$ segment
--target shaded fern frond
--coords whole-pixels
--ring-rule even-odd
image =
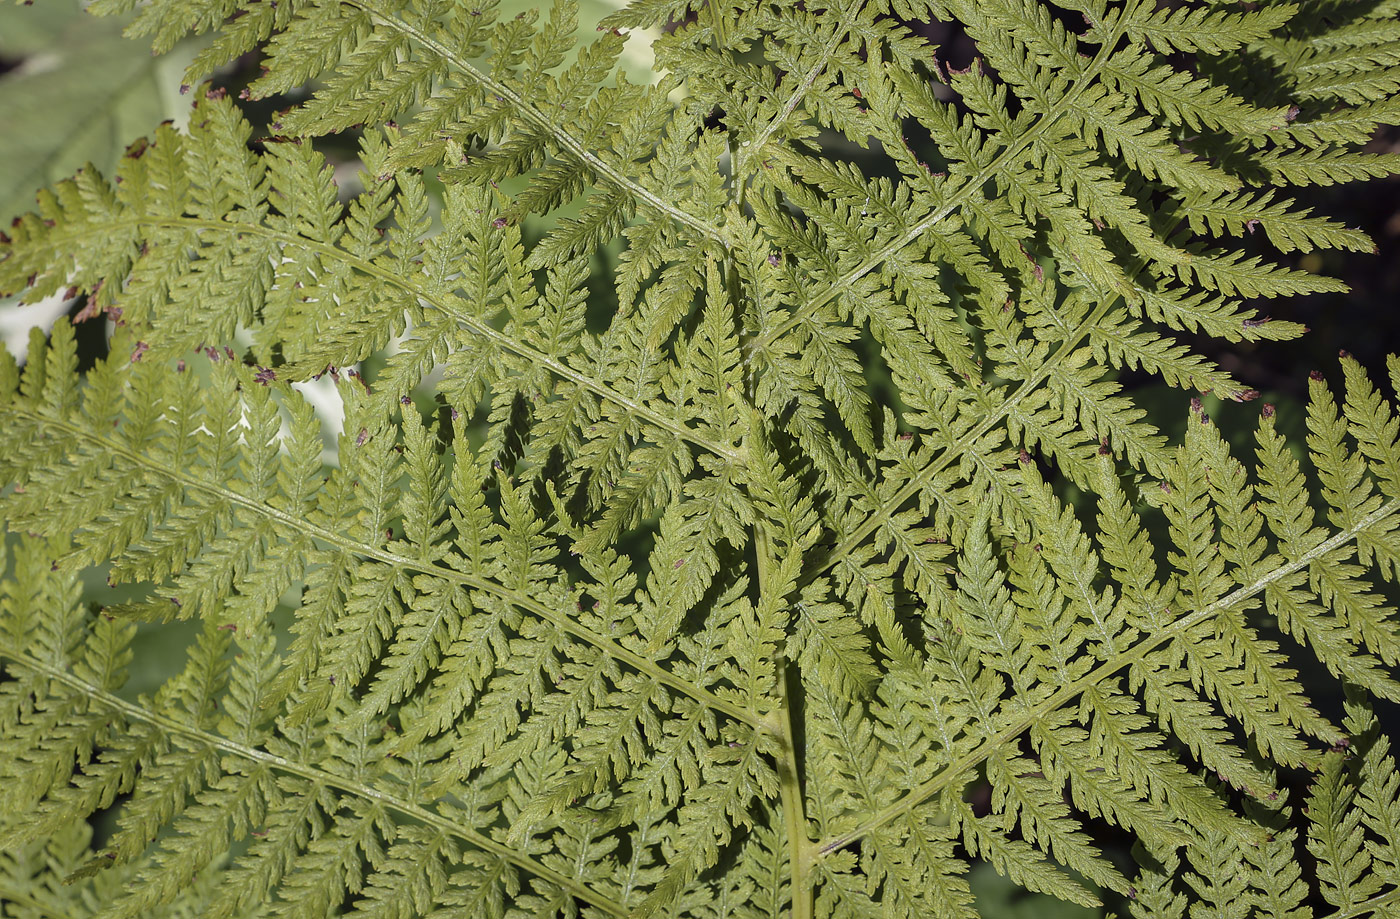
[[[1313,378],[1303,441],[1287,443],[1265,405],[1250,447],[1230,442],[1192,398],[1182,438],[1124,382],[1124,370],[1240,403],[1259,395],[1189,344],[1196,333],[1234,343],[1296,338],[1302,326],[1259,316],[1254,300],[1345,288],[1292,262],[1298,252],[1372,249],[1365,235],[1298,204],[1295,189],[1394,172],[1394,158],[1356,149],[1394,116],[1393,3],[1168,6],[1142,0],[835,0],[802,4],[634,3],[579,49],[573,2],[519,17],[438,0],[101,2],[164,50],[187,32],[213,33],[191,79],[255,49],[268,65],[249,97],[311,88],[259,141],[234,100],[203,91],[186,131],[163,125],[107,179],[90,168],[50,189],[0,240],[0,291],[33,298],[68,289],[113,323],[101,358],[81,361],[74,324],[35,334],[24,366],[0,356],[0,511],[7,527],[0,621],[0,901],[77,915],[370,916],[979,916],[976,859],[1033,894],[1145,916],[1298,914],[1312,901],[1349,916],[1389,910],[1400,888],[1394,770],[1370,705],[1400,699],[1400,635],[1390,594],[1400,573],[1400,423],[1391,402],[1344,356],[1342,394]],[[612,76],[626,28],[670,23],[653,46],[669,76],[646,88]],[[957,27],[977,51],[965,68],[948,67],[913,25],[930,18]],[[315,141],[358,130],[360,186],[341,188]],[[328,375],[343,420],[332,465],[306,384]],[[1349,692],[1344,721],[1311,702],[1332,680]],[[158,669],[145,640],[192,636]],[[92,573],[125,594],[94,605],[81,584]],[[1306,815],[1287,800],[1301,773],[1312,772]],[[1134,840],[1136,869],[1113,847]]]

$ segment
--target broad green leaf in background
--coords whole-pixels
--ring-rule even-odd
[[[108,173],[128,144],[150,131],[150,125],[168,118],[179,122],[186,119],[190,104],[179,96],[180,76],[197,42],[185,42],[170,55],[154,57],[141,45],[122,38],[122,21],[87,16],[77,1],[25,7],[0,4],[0,61],[5,68],[0,80],[0,224],[32,208],[36,190],[69,175],[88,162]],[[0,338],[13,353],[23,357],[29,327],[37,325],[47,328],[67,307],[62,297],[50,297],[24,308],[0,310]],[[0,305],[11,307],[14,300],[0,300]]]
[[[36,189],[70,175],[89,160],[106,173],[128,143],[150,131],[150,125],[168,118],[179,120],[189,111],[188,100],[179,99],[180,76],[189,54],[153,57],[145,47],[121,37],[121,22],[87,16],[78,3],[55,3],[33,8],[0,6],[0,59],[13,66],[0,76],[0,163],[0,214],[6,219],[31,208]]]

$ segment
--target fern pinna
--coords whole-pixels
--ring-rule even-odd
[[[46,191],[0,241],[0,289],[35,298],[69,288],[110,323],[109,355],[81,374],[69,323],[0,366],[1,504],[10,531],[0,605],[0,909],[5,916],[968,917],[980,914],[967,871],[976,861],[1036,894],[1138,917],[1400,915],[1400,780],[1373,702],[1400,700],[1400,636],[1389,593],[1400,571],[1400,419],[1353,359],[1343,359],[1341,392],[1313,377],[1304,456],[1285,443],[1266,404],[1250,443],[1228,443],[1190,391],[1246,402],[1256,394],[1184,342],[1195,333],[1234,343],[1297,337],[1302,326],[1258,315],[1255,300],[1343,287],[1289,265],[1294,251],[1371,248],[1368,238],[1295,202],[1299,189],[1393,173],[1397,157],[1360,151],[1377,127],[1400,122],[1400,1],[1034,0],[635,0],[577,51],[572,0],[532,17],[498,17],[492,0],[94,0],[164,52],[188,32],[211,33],[187,80],[255,50],[267,64],[249,97],[315,88],[255,143],[234,101],[202,88],[187,132],[161,125],[106,178],[89,169]],[[180,669],[148,694],[125,689],[136,632],[201,622]],[[1115,379],[1135,368],[1180,389],[1185,438],[1166,438]],[[335,465],[323,463],[321,426],[299,385],[334,377],[346,416]],[[665,77],[642,87],[614,74],[626,32],[664,25],[652,47]],[[362,128],[360,181],[339,189],[315,139]],[[82,601],[85,569],[138,586],[141,599],[94,610]],[[965,67],[946,64],[918,27],[946,23],[977,50]],[[1345,708],[1312,707],[1301,674],[1327,671],[1345,688]]]

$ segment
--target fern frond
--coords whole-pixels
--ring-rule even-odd
[[[1304,443],[1287,444],[1266,405],[1248,457],[1191,400],[1183,437],[1124,380],[1124,370],[1240,403],[1259,395],[1189,343],[1196,333],[1231,342],[1296,338],[1302,326],[1261,316],[1252,300],[1345,288],[1292,262],[1295,252],[1374,249],[1368,237],[1297,202],[1295,189],[1389,174],[1397,160],[1355,149],[1395,118],[1395,4],[1160,5],[1152,0],[811,0],[804,4],[636,2],[583,44],[573,1],[510,18],[498,3],[296,0],[99,1],[164,50],[188,33],[212,34],[189,79],[256,49],[267,63],[249,99],[309,89],[261,135],[219,90],[201,91],[188,129],[161,126],[106,179],[90,168],[53,187],[0,240],[0,290],[32,298],[70,289],[113,323],[102,358],[83,361],[72,322],[33,336],[25,365],[0,356],[0,510],[8,530],[0,614],[0,901],[72,915],[365,916],[978,916],[974,858],[1025,890],[1092,908],[1119,896],[1133,915],[1299,915],[1324,900],[1342,917],[1389,910],[1400,888],[1396,775],[1371,700],[1399,698],[1400,632],[1387,594],[1400,574],[1400,420],[1356,362],[1343,358],[1344,397],[1312,380]],[[613,77],[628,27],[667,25],[653,47],[668,75],[652,87]],[[358,131],[359,188],[341,187],[316,143]],[[914,22],[953,27],[976,51],[966,70],[945,67]],[[331,464],[306,384],[327,375],[343,422]],[[184,618],[193,636],[139,695],[126,672],[152,662],[151,636],[181,640]],[[1340,726],[1312,702],[1326,671],[1349,693]],[[121,599],[85,606],[83,573],[106,577]],[[1305,815],[1286,803],[1295,770],[1315,772]],[[1115,850],[1124,835],[1135,841],[1136,876]]]

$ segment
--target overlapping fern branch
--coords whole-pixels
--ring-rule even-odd
[[[26,363],[0,362],[0,505],[10,532],[0,608],[0,903],[21,916],[977,916],[967,866],[980,859],[1024,889],[1089,906],[1114,898],[1132,915],[1384,915],[1400,910],[1400,781],[1372,705],[1400,700],[1400,636],[1390,595],[1400,571],[1400,419],[1349,357],[1340,398],[1314,376],[1304,444],[1286,444],[1265,405],[1252,444],[1228,444],[1194,399],[1183,441],[1171,444],[1116,380],[1125,368],[1236,402],[1258,395],[1183,343],[1195,332],[1232,342],[1294,337],[1302,326],[1257,314],[1255,300],[1343,287],[1290,265],[1294,251],[1372,248],[1366,236],[1297,204],[1297,189],[1393,173],[1396,157],[1359,151],[1378,126],[1400,122],[1400,2],[1157,4],[1148,0],[813,0],[800,4],[637,0],[577,51],[571,2],[533,19],[448,0],[96,0],[94,13],[137,12],[131,30],[165,50],[190,31],[214,33],[189,82],[252,50],[266,55],[251,97],[315,87],[258,142],[231,99],[202,90],[187,132],[162,125],[107,179],[89,169],[50,190],[0,238],[0,289],[35,297],[70,288],[113,322],[108,356],[80,375],[72,325],[33,336]],[[180,670],[145,696],[125,691],[138,626],[181,619],[202,623]],[[329,372],[346,409],[336,466],[323,465],[321,425],[298,385]],[[611,76],[627,30],[663,25],[655,87]],[[361,129],[361,182],[340,190],[314,139]],[[912,27],[932,19],[964,32],[978,56],[955,68]],[[94,567],[145,598],[91,610],[79,576]],[[1306,672],[1328,672],[1348,693],[1341,724],[1309,702]],[[1135,839],[1136,875],[1106,851],[1112,825]],[[1287,798],[1300,769],[1314,773],[1304,810]],[[622,254],[605,278],[594,255],[619,241]]]

